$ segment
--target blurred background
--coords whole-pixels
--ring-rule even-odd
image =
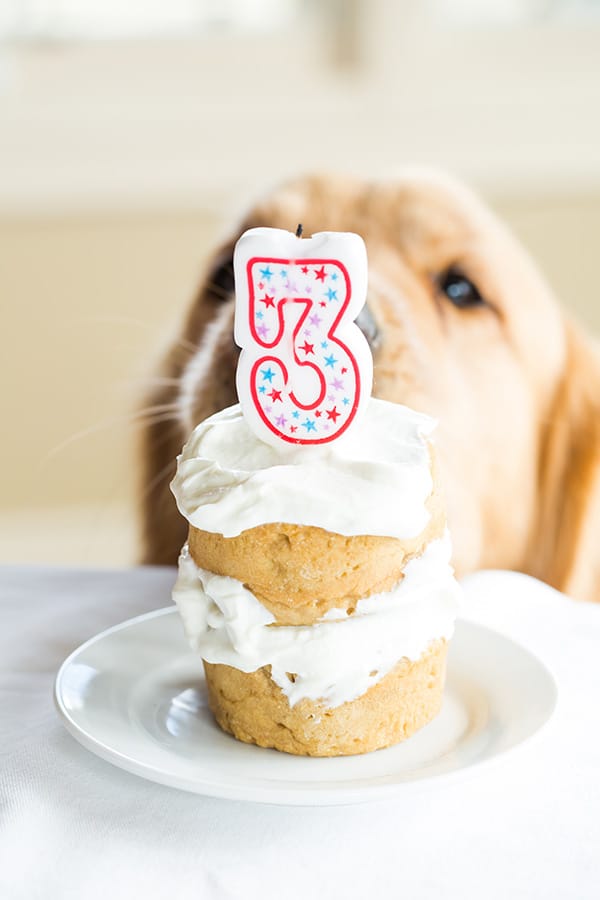
[[[168,0],[2,0],[0,7],[0,295],[2,306],[2,459],[0,497],[0,557],[5,561],[116,565],[132,563],[136,555],[134,488],[136,409],[155,363],[194,293],[208,252],[247,203],[273,182],[300,171],[331,169],[383,175],[415,163],[447,168],[472,184],[510,224],[535,256],[564,303],[593,329],[600,331],[595,265],[600,252],[600,0]]]

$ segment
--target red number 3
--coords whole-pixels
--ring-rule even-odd
[[[258,435],[269,442],[312,445],[325,444],[341,436],[350,426],[370,395],[372,376],[372,359],[366,340],[353,321],[364,304],[366,292],[366,249],[358,235],[326,233],[301,241],[291,234],[272,229],[254,229],[242,236],[236,248],[235,261],[236,283],[236,341],[242,348],[237,377],[238,392],[244,415]],[[259,248],[280,249],[281,242],[292,243],[291,250],[319,248],[342,251],[334,255],[297,256],[256,253]]]

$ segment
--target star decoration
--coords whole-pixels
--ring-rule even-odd
[[[297,426],[291,425],[290,427],[290,431],[291,433],[295,433],[297,430]]]
[[[320,301],[319,304],[321,307],[325,308],[327,305],[325,301]]]
[[[349,398],[348,397],[344,397],[343,400],[344,405],[348,405],[350,402]]]
[[[336,272],[334,272],[336,271],[332,272],[330,276],[331,280],[337,280],[338,276]]]
[[[347,367],[343,367],[341,370],[341,374],[346,374],[348,370]]]
[[[280,275],[282,279],[285,278],[287,278],[288,272],[287,274],[287,270],[283,269],[280,271]]]
[[[335,359],[332,353],[330,356],[325,356],[324,359],[326,366],[326,367],[330,367],[333,368],[338,361],[336,358]]]
[[[316,268],[314,271],[317,280],[324,282],[326,275],[325,271],[324,266],[321,266],[321,268],[317,270]]]
[[[304,274],[308,274],[308,266],[302,266],[301,269],[302,273]]]
[[[311,420],[307,417],[305,421],[301,425],[306,428],[308,433],[312,431],[316,432],[316,424],[314,420]]]
[[[267,380],[271,383],[276,373],[272,371],[270,367],[269,366],[266,370],[261,368],[260,372],[263,376],[263,380]]]
[[[344,386],[343,382],[339,379],[335,378],[331,384],[331,386],[336,390],[344,390]]]
[[[309,344],[305,339],[304,345],[299,347],[300,350],[304,351],[307,356],[309,353],[314,355],[314,344]]]
[[[275,423],[277,427],[281,428],[285,427],[287,421],[284,415],[282,414],[275,418]]]
[[[271,278],[274,273],[271,271],[269,266],[265,267],[267,268],[261,269],[260,268],[260,273],[262,278],[270,281]]]
[[[268,334],[269,329],[268,328],[265,324],[262,324],[257,327],[257,332],[262,338],[266,338]]]
[[[322,343],[321,341],[321,347],[322,349],[326,349],[328,347],[328,343],[327,341],[323,341]]]
[[[265,297],[261,298],[259,298],[260,302],[266,303],[265,304],[265,308],[272,307],[274,308],[275,304],[274,303],[274,295],[272,296],[265,294]]]
[[[336,300],[337,300],[337,290],[332,290],[330,287],[326,293],[326,297],[327,296],[329,301]]]
[[[311,325],[317,328],[318,328],[322,321],[323,321],[321,317],[316,313],[309,317],[309,321]]]
[[[258,389],[260,393],[264,393],[263,394],[266,392],[266,388],[265,385],[261,385]]]
[[[336,407],[334,406],[331,410],[327,410],[327,416],[328,420],[332,420],[335,424],[337,420],[337,419],[341,414],[338,412]]]
[[[292,416],[296,419],[298,419],[300,414],[298,410],[294,410],[292,413]]]
[[[276,391],[278,390],[273,389],[269,394],[273,402],[279,401],[282,402],[281,391]]]
[[[318,409],[315,413],[315,416],[318,418],[320,418],[322,414],[323,413],[319,410]]]

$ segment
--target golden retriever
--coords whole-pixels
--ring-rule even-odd
[[[368,303],[358,321],[374,353],[374,395],[424,411],[439,419],[437,439],[454,548],[454,563],[459,575],[484,567],[518,569],[579,598],[600,599],[600,356],[597,346],[577,328],[560,306],[525,251],[495,216],[467,189],[442,176],[415,172],[393,181],[371,181],[327,176],[302,178],[276,189],[251,210],[227,243],[214,254],[201,289],[161,369],[162,382],[149,398],[149,407],[160,414],[143,431],[140,486],[145,564],[174,564],[187,532],[169,490],[177,453],[196,422],[236,401],[234,377],[238,351],[233,342],[233,246],[242,230],[261,225],[293,230],[301,222],[307,235],[317,231],[355,231],[364,237],[369,257]]]

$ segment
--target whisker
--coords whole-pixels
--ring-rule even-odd
[[[152,492],[157,485],[162,481],[164,477],[172,468],[174,460],[167,463],[143,489],[140,495],[140,499],[146,499]]]
[[[139,427],[150,424],[156,424],[167,421],[176,421],[178,417],[178,404],[165,404],[148,407],[137,412],[116,416],[90,426],[73,434],[48,451],[45,456],[46,461],[51,459],[77,441],[89,436],[120,425]]]
[[[81,323],[96,324],[105,324],[112,325],[116,324],[133,325],[149,330],[155,330],[156,325],[143,319],[139,319],[134,317],[117,314],[110,315],[104,314],[102,315],[94,315],[78,316],[73,320]]]
[[[233,296],[233,291],[227,289],[215,282],[207,282],[205,285],[205,291],[213,294],[223,299],[227,299]]]
[[[163,387],[167,386],[176,387],[180,385],[181,381],[180,377],[148,376],[142,376],[138,377],[133,377],[119,380],[117,384],[121,386],[136,386],[149,388],[154,386],[157,387]]]
[[[97,315],[95,316],[76,317],[75,321],[85,324],[96,325],[113,325],[117,324],[128,325],[133,325],[144,329],[148,331],[156,331],[156,324],[148,322],[144,320],[126,316],[116,315]],[[180,348],[190,353],[195,353],[198,349],[196,345],[182,337],[175,337],[171,342],[171,346]]]
[[[177,347],[186,351],[192,354],[196,353],[198,349],[198,346],[184,338],[178,337],[173,342],[173,346]]]

